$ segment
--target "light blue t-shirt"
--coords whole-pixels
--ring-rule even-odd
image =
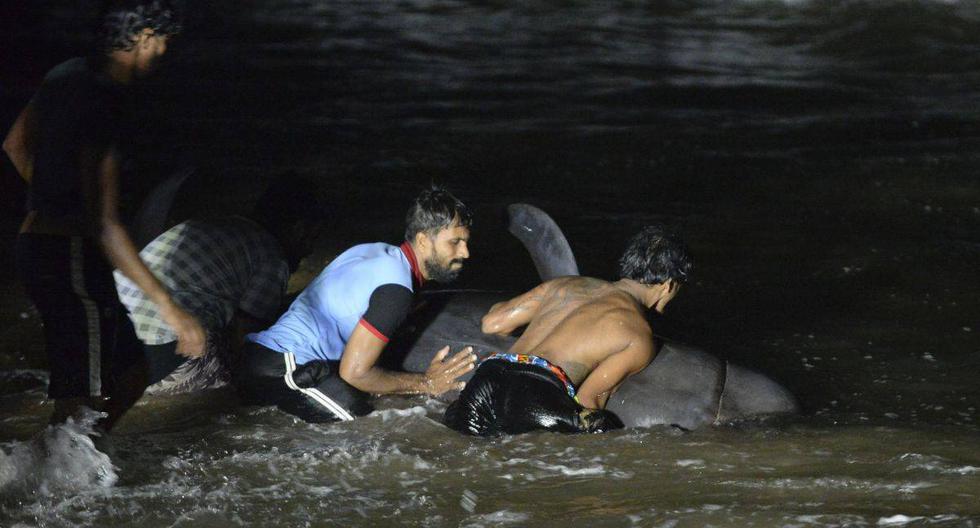
[[[385,243],[369,243],[352,247],[333,260],[297,298],[273,326],[264,331],[247,335],[246,339],[278,352],[295,354],[297,364],[303,364],[313,360],[339,360],[346,344],[359,321],[368,309],[371,294],[381,286],[390,284],[402,286],[414,293],[412,267],[404,249]]]

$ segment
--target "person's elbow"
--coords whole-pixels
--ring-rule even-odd
[[[9,133],[4,139],[2,145],[3,150],[11,161],[15,162],[15,163],[28,157],[27,147],[21,138],[13,133]]]
[[[482,318],[481,323],[481,331],[485,334],[501,334],[505,333],[503,326],[503,322],[500,317],[495,314],[491,311]]]
[[[348,363],[341,361],[340,364],[338,374],[343,381],[360,390],[367,392],[369,388],[366,381],[367,375],[369,368],[365,369],[361,365]]]
[[[356,372],[355,368],[341,361],[339,367],[338,373],[342,380],[352,385],[353,385],[357,378]]]
[[[485,334],[490,334],[494,333],[495,325],[489,314],[483,317],[481,321],[481,331]]]
[[[89,214],[90,222],[93,226],[98,238],[105,243],[110,242],[117,237],[120,229],[124,229],[121,223],[116,219],[105,215],[97,214]]]
[[[8,134],[5,138],[2,144],[2,150],[6,153],[9,158],[13,159],[15,156],[16,148],[15,143],[12,137]]]

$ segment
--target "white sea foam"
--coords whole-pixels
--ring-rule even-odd
[[[421,406],[415,406],[410,408],[400,409],[386,409],[372,412],[370,416],[376,416],[381,418],[382,422],[387,422],[398,418],[413,417],[425,417],[427,414],[426,408]]]
[[[500,510],[492,513],[472,516],[468,520],[461,523],[460,527],[471,528],[480,528],[492,526],[513,525],[525,525],[530,518],[528,514],[520,512],[515,512],[507,510]]]
[[[87,410],[76,420],[71,418],[64,424],[49,427],[32,441],[13,443],[9,452],[0,456],[0,493],[5,494],[19,493],[49,495],[83,490],[100,487],[110,487],[116,483],[118,476],[109,456],[97,450],[91,438],[94,424],[103,414]]]
[[[888,517],[883,517],[879,519],[877,525],[880,526],[898,526],[908,524],[908,523],[924,519],[924,517],[916,516],[911,517],[905,515],[899,514]]]
[[[825,526],[829,527],[850,526],[859,526],[868,525],[863,516],[855,515],[823,514],[816,514],[814,515],[802,515],[794,517],[794,521],[808,525]]]
[[[540,468],[555,471],[567,476],[598,475],[604,474],[605,470],[601,465],[581,468],[572,468],[562,465],[554,465],[542,464]]]
[[[971,475],[980,472],[980,468],[971,465],[961,466],[956,466],[949,461],[939,456],[925,455],[914,453],[907,453],[899,456],[897,460],[907,463],[909,470],[922,470],[946,474]]]

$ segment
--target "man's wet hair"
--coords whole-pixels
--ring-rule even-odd
[[[410,208],[406,216],[406,223],[405,240],[410,241],[420,232],[432,236],[440,230],[452,225],[454,220],[458,220],[458,226],[469,227],[472,223],[472,215],[469,209],[446,189],[434,185],[419,194]]]
[[[312,180],[295,172],[291,171],[282,174],[273,180],[259,198],[249,217],[270,229],[276,231],[288,229],[292,225],[298,222],[305,222],[312,225],[324,222],[327,215],[323,205],[317,194],[315,185]]]
[[[677,235],[661,224],[646,226],[631,239],[628,246],[619,261],[620,277],[634,280],[643,284],[659,284],[671,280],[682,283],[686,282],[693,267],[693,263],[686,246]]]
[[[182,28],[178,9],[174,2],[166,0],[109,0],[103,7],[99,32],[99,46],[103,51],[130,50],[135,46],[138,35],[145,29],[151,29],[157,35],[161,36],[178,34]]]

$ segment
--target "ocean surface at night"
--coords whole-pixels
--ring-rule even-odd
[[[329,206],[330,228],[305,266],[313,274],[331,257],[357,241],[400,241],[404,212],[418,189],[434,181],[446,185],[477,211],[468,266],[455,288],[518,292],[533,286],[537,277],[525,250],[504,231],[504,206],[525,201],[548,211],[565,231],[584,274],[610,279],[628,236],[650,221],[670,222],[683,232],[697,258],[695,277],[674,302],[659,333],[763,372],[796,393],[805,413],[797,417],[724,424],[688,432],[664,426],[585,436],[530,434],[488,440],[464,437],[439,424],[444,403],[421,397],[385,397],[378,412],[350,423],[311,426],[271,408],[238,408],[231,391],[143,399],[109,440],[111,458],[92,448],[84,422],[44,431],[49,409],[39,318],[14,278],[12,250],[24,190],[5,160],[0,226],[0,527],[432,526],[753,527],[977,526],[980,522],[980,139],[980,3],[973,0],[666,0],[662,1],[198,0],[189,3],[185,31],[173,44],[163,67],[139,91],[147,102],[127,179],[136,195],[181,166],[198,168],[177,206],[179,215],[240,211],[268,178],[290,169],[314,178]],[[0,126],[7,129],[49,68],[84,50],[88,12],[75,2],[46,0],[0,9]]]

